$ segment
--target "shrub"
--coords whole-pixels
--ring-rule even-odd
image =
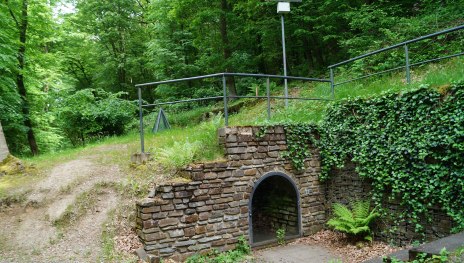
[[[346,206],[337,202],[333,206],[333,217],[326,223],[331,227],[338,231],[342,232],[348,235],[348,237],[352,238],[356,240],[362,239],[372,241],[372,233],[369,224],[380,215],[376,211],[376,209],[370,210],[370,201],[366,200],[364,201],[357,201],[353,202],[351,206],[351,210]]]
[[[101,136],[114,135],[122,135],[125,131],[125,126],[134,118],[136,111],[135,103],[119,98],[125,93],[120,92],[114,94],[97,89],[84,89],[64,98],[59,102],[59,106],[56,110],[61,127],[73,145],[84,144],[87,139]]]

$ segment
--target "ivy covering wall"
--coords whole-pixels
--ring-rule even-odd
[[[438,89],[424,88],[402,94],[391,94],[367,100],[356,99],[339,102],[330,107],[326,118],[320,126],[321,137],[318,143],[320,148],[323,165],[322,179],[328,179],[331,168],[343,166],[347,160],[352,160],[356,165],[359,176],[371,179],[373,184],[372,197],[375,204],[381,204],[382,200],[397,199],[404,208],[398,219],[415,223],[417,233],[422,231],[421,218],[428,218],[427,213],[429,208],[435,206],[442,207],[456,222],[456,230],[464,229],[464,85],[442,86]]]

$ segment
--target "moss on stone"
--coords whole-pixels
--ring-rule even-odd
[[[10,154],[10,155],[6,156],[8,157],[0,163],[0,176],[5,175],[12,175],[24,173],[26,171],[26,167],[21,160],[17,158]]]

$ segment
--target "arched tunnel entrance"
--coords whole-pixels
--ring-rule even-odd
[[[301,233],[301,225],[299,201],[299,194],[296,185],[288,175],[280,172],[271,172],[260,178],[255,184],[252,193],[249,206],[250,215],[250,240],[252,245],[258,245],[270,243],[277,241],[277,230],[284,229],[286,238],[298,237]]]

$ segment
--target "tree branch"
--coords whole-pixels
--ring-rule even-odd
[[[11,16],[15,22],[17,28],[19,28],[19,23],[11,8],[10,8],[8,0],[5,0],[5,3],[8,8],[9,12]]]

